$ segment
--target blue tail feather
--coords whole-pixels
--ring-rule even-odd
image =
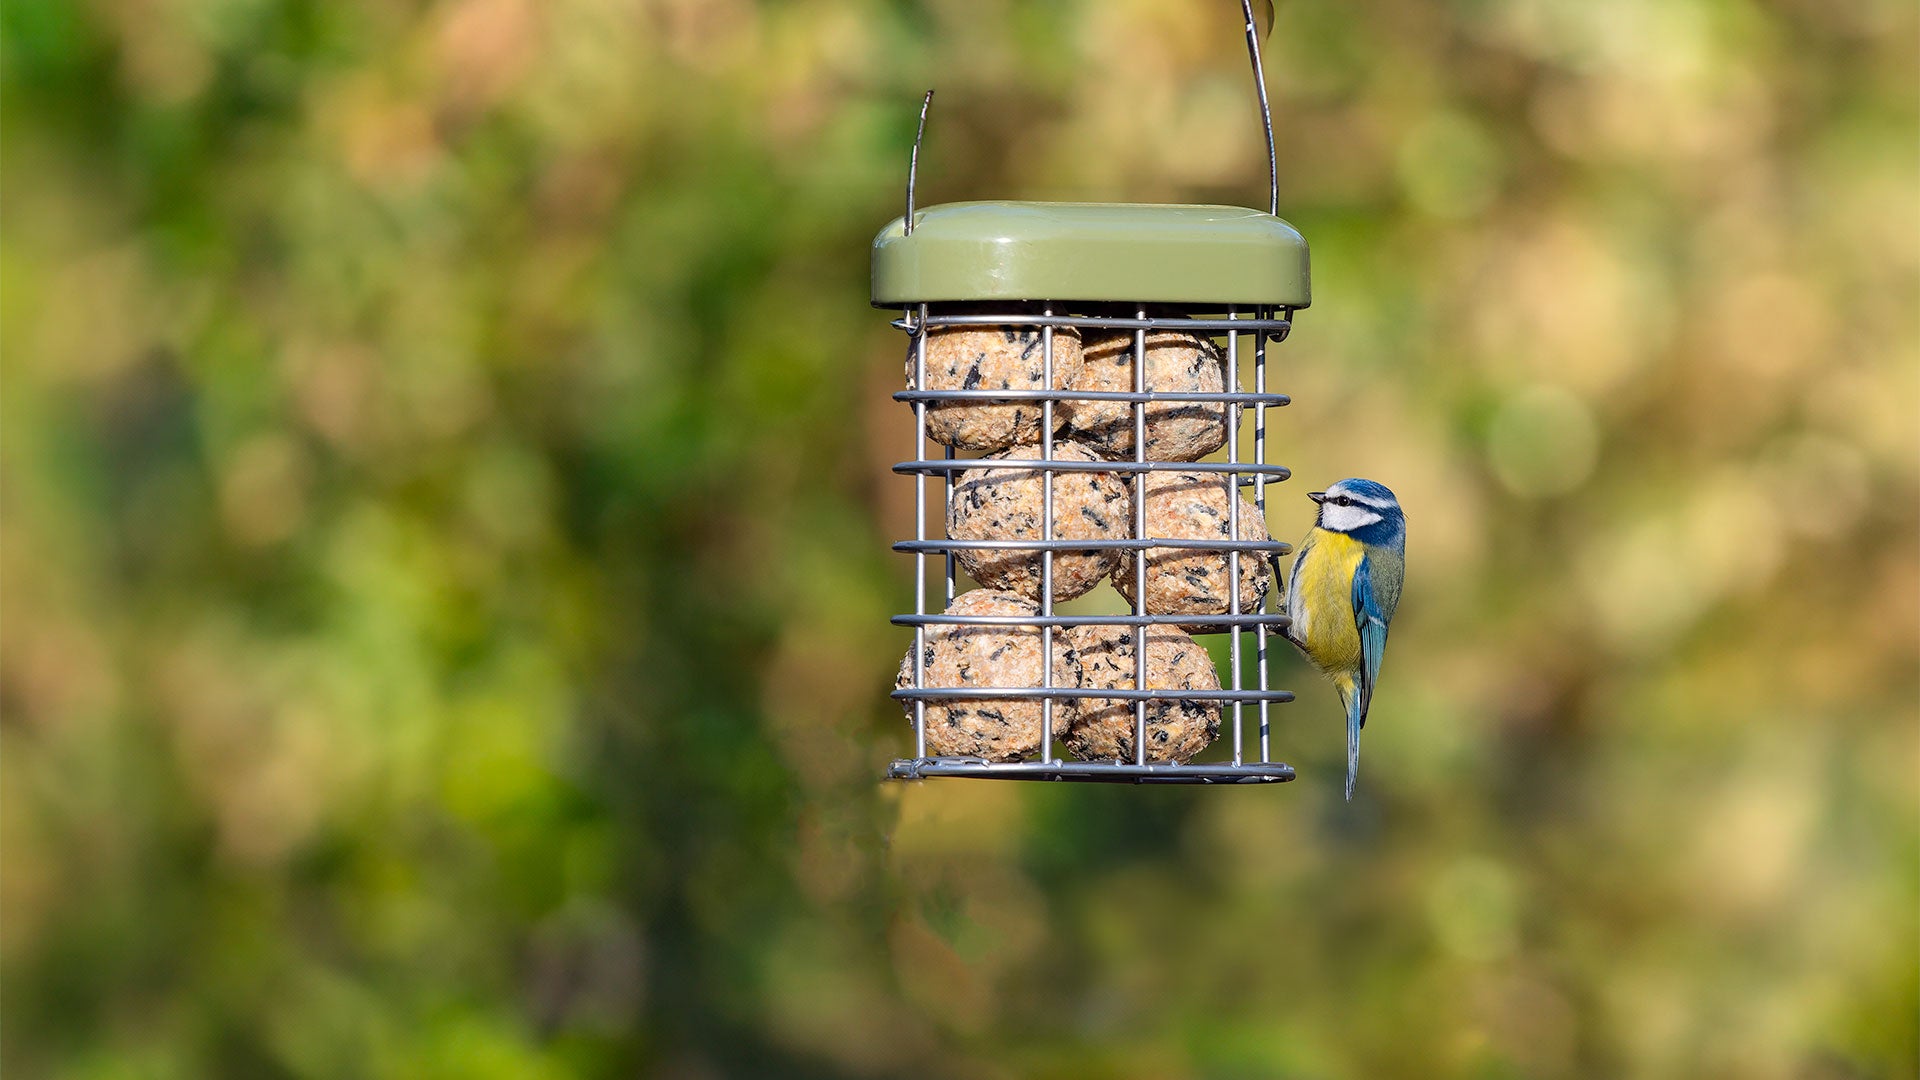
[[[1359,756],[1359,741],[1364,718],[1364,696],[1357,691],[1344,696],[1347,713],[1347,760],[1346,799],[1350,801],[1355,793]]]

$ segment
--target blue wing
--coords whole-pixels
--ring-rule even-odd
[[[1381,663],[1388,632],[1388,615],[1381,610],[1373,589],[1371,559],[1363,557],[1357,567],[1353,578],[1351,599],[1362,652],[1362,665],[1357,707],[1358,725],[1363,728]]]

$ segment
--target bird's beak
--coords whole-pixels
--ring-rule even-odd
[[[1327,493],[1324,491],[1307,492],[1307,497],[1314,503],[1319,504],[1324,503]]]

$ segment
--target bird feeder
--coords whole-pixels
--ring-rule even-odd
[[[912,753],[888,766],[891,779],[943,777],[1143,783],[1267,783],[1293,779],[1293,768],[1271,756],[1270,707],[1294,696],[1268,684],[1269,647],[1288,621],[1278,612],[1284,544],[1270,540],[1264,521],[1268,488],[1290,474],[1268,460],[1268,411],[1290,400],[1269,390],[1268,355],[1310,300],[1307,242],[1277,214],[1277,169],[1252,10],[1246,6],[1249,47],[1269,151],[1269,207],[970,201],[914,208],[917,137],[905,213],[881,230],[872,244],[872,304],[901,312],[893,325],[907,334],[906,389],[893,396],[913,410],[914,455],[892,467],[915,482],[916,535],[892,546],[915,560],[915,609],[891,619],[914,634],[893,694],[911,721]],[[1108,573],[1132,605],[1129,614],[1063,614],[1055,607]],[[1194,637],[1228,634],[1224,679]],[[1230,741],[1220,760],[1190,760],[1216,736]],[[980,590],[956,591],[962,567],[983,584]],[[929,528],[929,493],[940,498],[941,528]],[[1242,426],[1253,424],[1252,457],[1241,454]],[[1249,645],[1255,660],[1250,680],[1241,661]]]

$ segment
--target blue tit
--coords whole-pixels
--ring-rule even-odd
[[[1381,484],[1366,479],[1346,479],[1308,497],[1319,505],[1317,519],[1294,558],[1286,596],[1287,636],[1336,687],[1346,709],[1348,764],[1346,795],[1351,800],[1357,776],[1359,739],[1376,685],[1388,632],[1400,595],[1404,569],[1405,519],[1393,493]]]

